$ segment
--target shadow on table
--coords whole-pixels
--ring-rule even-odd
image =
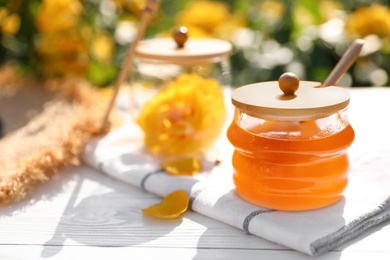
[[[164,236],[182,223],[182,219],[168,220],[163,221],[149,218],[142,215],[141,208],[145,207],[145,201],[150,200],[150,205],[157,203],[158,199],[151,195],[129,196],[129,191],[136,189],[137,194],[142,193],[139,189],[120,183],[105,176],[100,176],[97,181],[102,182],[108,186],[114,185],[115,191],[96,195],[89,196],[80,200],[80,191],[83,183],[86,179],[90,180],[101,173],[94,173],[87,176],[80,176],[72,195],[69,200],[55,231],[50,239],[44,244],[41,256],[45,258],[51,257],[59,253],[64,245],[66,240],[70,239],[82,244],[93,246],[110,247],[122,247],[146,243],[157,239]]]
[[[15,202],[8,204],[0,204],[0,216],[12,216],[14,213],[27,208],[33,206],[38,202],[44,200],[52,200],[55,196],[63,191],[64,187],[74,176],[71,174],[63,174],[62,173],[56,175],[46,182],[35,185],[25,199]]]

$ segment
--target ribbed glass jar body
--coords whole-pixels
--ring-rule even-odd
[[[234,181],[237,193],[247,201],[257,205],[273,209],[291,211],[316,209],[327,206],[336,202],[341,199],[348,182],[347,172],[349,164],[347,150],[354,140],[354,131],[349,123],[346,108],[327,117],[314,120],[298,121],[281,121],[267,120],[250,116],[236,107],[234,119],[227,132],[228,138],[235,148],[232,160],[234,171]]]

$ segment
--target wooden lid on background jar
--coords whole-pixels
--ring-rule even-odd
[[[329,116],[347,107],[349,103],[350,98],[347,90],[341,87],[332,86],[326,87],[320,87],[322,83],[309,81],[299,81],[298,77],[291,73],[285,73],[276,81],[262,82],[243,86],[236,89],[232,92],[232,102],[234,106],[250,116],[271,120],[290,121],[296,121],[313,120]]]
[[[141,59],[145,59],[149,62],[185,65],[192,65],[212,63],[216,63],[229,56],[233,46],[227,41],[217,39],[201,38],[197,39],[189,38],[187,34],[187,29],[184,27],[180,27],[174,31],[172,38],[159,38],[140,41],[135,50],[135,56]]]

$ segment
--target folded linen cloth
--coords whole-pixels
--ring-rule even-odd
[[[250,204],[240,198],[235,192],[232,180],[231,154],[233,150],[223,134],[216,146],[218,148],[211,158],[217,158],[223,163],[215,165],[212,160],[205,160],[203,171],[193,177],[182,177],[172,176],[162,171],[159,166],[159,159],[148,155],[142,144],[142,133],[136,125],[129,123],[121,128],[114,130],[106,136],[95,140],[87,145],[84,155],[85,162],[91,166],[119,180],[163,197],[176,190],[185,190],[190,196],[192,210],[209,217],[241,229],[246,232],[274,242],[309,255],[317,255],[328,251],[357,236],[369,228],[390,218],[390,161],[387,157],[390,151],[388,134],[390,127],[385,124],[379,129],[373,127],[379,118],[366,111],[361,119],[356,116],[356,139],[349,151],[350,162],[349,183],[343,199],[337,203],[322,209],[298,212],[286,212],[267,209]]]

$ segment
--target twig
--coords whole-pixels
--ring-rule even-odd
[[[142,14],[140,25],[135,39],[129,48],[125,59],[122,65],[122,67],[114,85],[114,91],[103,117],[101,125],[101,129],[105,128],[108,122],[110,114],[112,110],[117,96],[119,91],[120,87],[123,83],[129,70],[131,70],[133,65],[133,57],[136,47],[138,43],[142,38],[146,29],[148,23],[150,19],[156,12],[159,6],[159,0],[148,0]]]

